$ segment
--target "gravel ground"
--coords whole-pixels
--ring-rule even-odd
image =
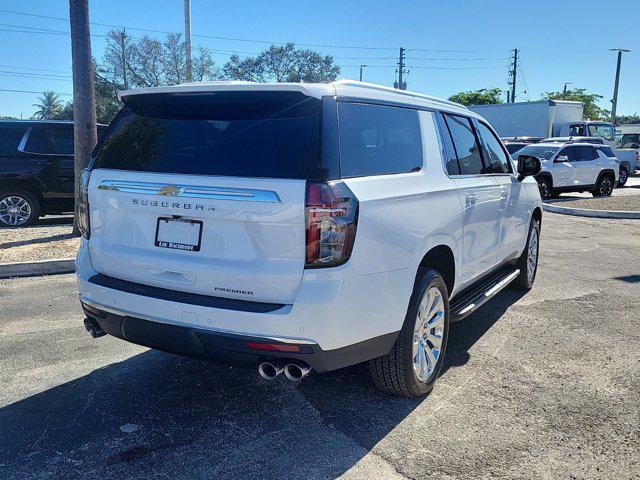
[[[605,197],[582,198],[576,199],[566,199],[562,198],[554,201],[548,201],[547,203],[556,205],[562,207],[580,208],[597,210],[618,211],[640,211],[640,192],[636,195],[629,195]]]
[[[640,314],[640,222],[543,215],[540,268],[534,289],[526,294],[506,289],[463,322],[452,325],[445,367],[431,396],[412,401],[379,394],[361,365],[322,375],[312,375],[296,385],[281,378],[271,382],[262,381],[255,371],[213,365],[142,348],[108,336],[93,341],[84,330],[73,275],[0,280],[0,477],[4,480],[45,479],[269,479],[273,478],[422,479],[640,479]]]
[[[0,228],[0,263],[22,262],[60,258],[69,258],[74,257],[79,246],[80,240],[71,236],[72,228],[72,217],[44,217],[36,226],[21,228]]]

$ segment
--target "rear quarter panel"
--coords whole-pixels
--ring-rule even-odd
[[[359,199],[359,217],[356,239],[350,263],[359,276],[404,269],[413,277],[421,260],[430,249],[439,245],[450,246],[456,260],[456,272],[460,271],[459,260],[461,256],[459,249],[462,239],[462,210],[459,194],[454,183],[444,172],[441,150],[431,112],[420,112],[422,126],[424,162],[422,171],[413,173],[355,178],[343,180]]]

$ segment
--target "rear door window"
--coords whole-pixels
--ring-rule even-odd
[[[452,140],[447,126],[442,113],[438,112],[436,115],[436,119],[440,135],[441,141],[443,142],[442,149],[442,156],[445,162],[448,175],[460,175],[460,169]]]
[[[48,148],[48,133],[46,127],[40,126],[34,126],[36,127],[31,127],[29,135],[23,150],[27,153],[45,154],[49,153]]]
[[[126,100],[127,106],[118,116],[109,136],[99,149],[93,167],[102,168],[165,173],[251,177],[307,179],[310,163],[318,166],[319,115],[321,100],[306,96],[299,92],[285,92],[245,91],[241,92],[216,92],[209,94],[154,94],[134,96]]]
[[[510,162],[505,152],[501,142],[489,129],[487,126],[480,122],[478,122],[478,134],[482,141],[482,150],[487,167],[486,172],[489,173],[511,173],[512,171]]]
[[[484,168],[481,157],[479,145],[469,118],[450,114],[444,114],[451,135],[457,156],[461,175],[475,175],[484,173]]]
[[[599,150],[603,152],[605,156],[609,157],[610,158],[615,158],[615,155],[610,147],[599,147]]]
[[[341,169],[341,177],[350,177],[405,173],[419,171],[423,165],[423,157],[421,131],[418,111],[413,109],[354,103],[339,103],[339,126]]]

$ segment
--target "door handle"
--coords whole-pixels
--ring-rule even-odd
[[[475,205],[477,199],[475,194],[471,193],[466,193],[465,196],[465,205],[468,207]]]

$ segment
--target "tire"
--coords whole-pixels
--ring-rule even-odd
[[[626,168],[622,167],[621,167],[619,172],[619,176],[618,187],[622,187],[623,186],[627,183],[628,177],[628,172]]]
[[[40,203],[34,195],[24,189],[11,189],[0,190],[0,226],[13,228],[29,226],[36,222],[40,215],[41,209]]]
[[[525,248],[517,263],[520,273],[513,282],[512,286],[520,290],[530,290],[533,286],[536,277],[539,258],[539,245],[540,223],[536,220],[532,218],[530,225]],[[532,273],[529,269],[529,253],[535,253],[534,263]]]
[[[552,198],[553,195],[551,181],[547,177],[543,177],[538,180],[538,184],[541,197],[543,200],[547,199]]]
[[[420,270],[410,301],[404,323],[394,346],[389,354],[370,360],[369,367],[375,385],[382,391],[404,397],[417,397],[426,395],[432,390],[440,372],[445,355],[449,328],[449,304],[447,287],[438,272],[432,269]],[[418,318],[418,313],[423,314],[428,305],[435,305],[436,313],[426,323],[424,317]],[[432,343],[430,339],[440,339],[440,348],[435,359],[436,343]],[[423,359],[414,368],[414,359]],[[438,325],[425,330],[423,325]],[[420,356],[421,350],[426,353]],[[414,355],[414,347],[418,353]],[[420,340],[414,345],[416,339]]]
[[[603,174],[599,179],[594,190],[590,193],[595,197],[611,196],[614,186],[614,177],[610,174]]]

